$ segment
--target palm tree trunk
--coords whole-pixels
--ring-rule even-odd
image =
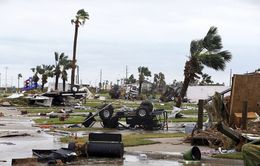
[[[59,75],[56,75],[55,80],[55,90],[58,90],[58,85]]]
[[[78,30],[79,24],[78,20],[76,20],[75,25],[75,32],[74,37],[73,52],[72,66],[71,75],[71,88],[74,84],[75,75],[76,61],[76,52],[77,42]]]
[[[142,88],[142,83],[143,82],[139,81],[139,87],[138,92],[140,96]]]
[[[189,77],[185,77],[184,80],[184,82],[181,90],[180,95],[177,99],[176,103],[176,107],[179,107],[180,108],[182,103],[182,99],[183,99],[186,93],[190,82],[190,78]]]
[[[65,91],[66,84],[66,80],[64,78],[63,80],[63,91]]]
[[[19,92],[20,84],[19,86],[20,78],[18,76],[18,90]]]

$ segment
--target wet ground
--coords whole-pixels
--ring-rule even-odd
[[[62,145],[59,141],[59,137],[47,134],[36,127],[32,127],[32,122],[30,118],[21,116],[19,111],[14,108],[6,108],[0,107],[0,112],[3,112],[5,116],[0,118],[0,165],[2,166],[11,165],[12,158],[19,158],[32,157],[32,149],[56,149],[62,147],[66,147],[66,145]],[[201,165],[206,166],[217,165],[222,166],[235,165],[239,166],[244,164],[241,160],[210,159],[204,156],[200,162],[187,162],[182,159],[182,152],[183,152],[191,148],[191,146],[187,144],[183,144],[180,139],[164,138],[166,139],[155,139],[161,143],[159,144],[142,146],[130,147],[125,148],[126,152],[123,159],[85,159],[83,158],[76,162],[68,164],[71,165],[109,165],[140,166],[154,166],[161,165],[165,166],[193,165]],[[173,124],[168,132],[176,132],[179,130],[185,130],[180,126],[175,126],[183,124]],[[211,150],[207,147],[199,147],[203,152]],[[123,133],[128,132],[130,133],[135,131],[126,130],[118,131]],[[82,135],[88,134],[85,131]],[[159,132],[167,132],[165,131],[156,131]],[[10,136],[12,137],[5,137]]]

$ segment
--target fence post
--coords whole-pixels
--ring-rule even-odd
[[[204,100],[200,99],[198,103],[198,118],[197,125],[198,129],[202,129],[203,125],[203,112]]]

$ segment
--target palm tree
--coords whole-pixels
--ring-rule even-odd
[[[202,74],[202,72],[204,65],[217,71],[220,70],[224,71],[226,64],[226,63],[230,61],[232,57],[231,53],[227,51],[222,51],[220,50],[224,47],[222,45],[221,36],[217,34],[217,28],[215,27],[211,27],[206,35],[203,39],[191,41],[190,48],[190,55],[188,60],[186,61],[184,71],[184,79],[182,88],[178,99],[176,102],[176,106],[179,107],[181,106],[181,102],[185,95],[187,91],[190,82],[194,80],[195,78],[199,78],[198,74]]]
[[[136,79],[135,79],[133,74],[132,73],[128,79],[128,83],[133,84],[131,83],[136,83]]]
[[[153,82],[152,91],[156,93],[157,91],[158,86],[159,82],[159,75],[158,74],[154,74]]]
[[[22,78],[22,74],[20,72],[18,75],[18,90],[19,92],[20,84],[20,78]]]
[[[58,52],[54,52],[55,58],[55,67],[54,71],[55,79],[55,90],[59,89],[58,88],[58,84],[59,78],[61,74],[61,64],[60,64],[62,59],[64,58],[65,54],[63,53],[60,54],[60,56]]]
[[[145,80],[145,77],[150,77],[151,76],[151,72],[149,71],[148,67],[144,67],[142,66],[141,68],[141,65],[138,69],[139,75],[139,87],[138,92],[140,96],[141,93],[142,85]]]
[[[82,9],[78,11],[76,15],[76,18],[71,20],[72,25],[74,22],[75,26],[74,40],[73,47],[73,57],[72,62],[71,79],[71,88],[74,84],[75,75],[76,61],[76,51],[77,43],[78,29],[80,25],[84,25],[85,24],[85,20],[90,18],[88,13],[83,10],[85,9]]]
[[[68,56],[65,56],[61,59],[60,64],[62,67],[61,73],[61,77],[63,81],[63,91],[65,91],[66,83],[66,82],[68,79],[68,75],[67,70],[71,68],[72,64],[72,61],[70,60],[68,60]]]
[[[158,75],[158,88],[160,93],[162,93],[166,87],[165,76],[161,71]]]
[[[34,74],[32,78],[33,83],[34,81],[35,88],[37,88],[38,84],[37,84],[39,80],[38,74],[40,69],[40,66],[36,66],[36,68],[31,68],[31,69]]]
[[[53,77],[53,70],[54,66],[52,65],[44,65],[43,63],[42,67],[41,65],[39,69],[38,67],[38,73],[42,75],[41,81],[42,80],[41,90],[43,91],[44,89],[44,85],[47,83],[48,77]]]

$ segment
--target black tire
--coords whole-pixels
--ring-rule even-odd
[[[119,118],[114,116],[112,117],[110,118],[112,119],[104,120],[103,121],[103,127],[106,128],[117,128],[119,125],[119,121],[118,123]]]
[[[71,91],[74,92],[78,92],[79,90],[79,86],[75,85],[74,84],[71,88]]]
[[[140,108],[145,108],[147,111],[152,112],[153,110],[153,104],[149,101],[143,101],[140,105],[139,109]]]
[[[140,118],[144,118],[149,116],[149,111],[145,108],[138,108],[136,111],[136,115]]]
[[[101,108],[107,107],[100,112],[99,113],[100,118],[103,120],[107,120],[111,118],[114,112],[114,107],[113,109],[112,105],[107,106],[106,104]]]
[[[124,153],[124,147],[123,143],[119,142],[111,142],[93,141],[94,142],[90,141],[87,145],[85,151],[88,155],[88,156],[93,157],[101,157],[118,158],[122,158]]]
[[[89,142],[93,141],[97,141],[106,142],[104,141],[111,142],[122,142],[122,136],[121,134],[107,133],[89,133]]]
[[[76,143],[72,141],[68,143],[68,149],[71,150],[75,152],[76,150]]]

